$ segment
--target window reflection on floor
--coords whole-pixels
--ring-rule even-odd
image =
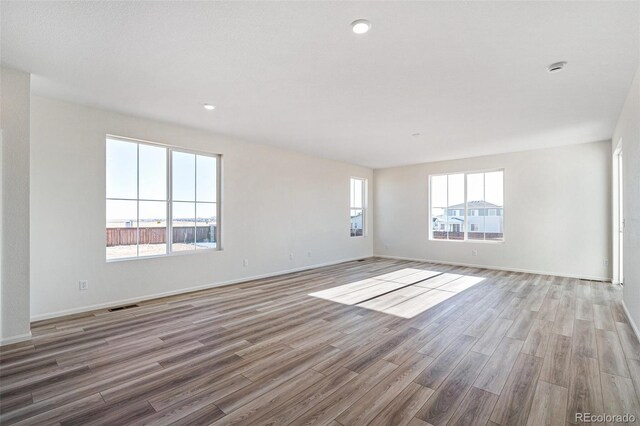
[[[410,268],[400,270],[325,290],[308,294],[311,296],[343,304],[357,306],[405,318],[411,318],[471,287],[481,282],[485,278]]]

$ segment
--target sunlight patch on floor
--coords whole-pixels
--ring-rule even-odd
[[[400,270],[355,282],[309,294],[311,296],[343,304],[357,306],[405,318],[411,318],[426,310],[439,304],[461,292],[470,288],[484,280],[485,278],[410,268]]]

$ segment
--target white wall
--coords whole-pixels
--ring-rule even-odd
[[[2,173],[1,254],[0,280],[1,284],[0,313],[0,343],[6,344],[30,336],[29,314],[29,151],[30,135],[29,116],[30,94],[30,75],[25,73],[6,68],[0,68],[0,127],[2,131]]]
[[[31,315],[36,319],[168,293],[175,293],[196,287],[241,280],[246,278],[372,255],[372,238],[349,238],[349,177],[356,176],[372,180],[372,169],[308,156],[289,151],[238,141],[204,132],[33,96],[31,102]],[[222,251],[106,263],[105,256],[105,134],[112,134],[169,144],[223,155]],[[89,290],[80,292],[77,284],[80,279],[89,280]],[[243,259],[249,259],[249,267],[243,267]],[[368,224],[374,226],[370,214]]]
[[[614,132],[612,144],[614,150],[620,140],[622,141],[623,163],[623,205],[625,223],[623,245],[623,269],[624,281],[623,298],[625,306],[635,325],[636,333],[640,334],[638,330],[640,326],[640,191],[640,66],[637,71],[628,96]]]
[[[375,170],[374,177],[374,215],[377,223],[373,249],[376,255],[421,259],[515,270],[607,280],[611,277],[609,266],[605,266],[604,259],[610,257],[610,234],[611,224],[610,201],[610,165],[611,145],[609,141],[547,149]],[[428,178],[430,174],[467,171],[504,168],[504,213],[505,243],[428,241]],[[477,250],[477,256],[472,256],[472,250]]]

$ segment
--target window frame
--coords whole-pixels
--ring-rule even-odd
[[[349,234],[350,238],[367,237],[367,221],[366,219],[368,191],[368,180],[365,178],[353,176],[350,176],[349,181],[349,219],[350,217],[349,226]],[[351,235],[351,210],[360,210],[362,213],[362,235]],[[356,207],[352,206],[352,196],[351,192],[352,188],[352,180],[362,181],[362,207]]]
[[[223,251],[222,242],[222,154],[194,150],[173,145],[110,134],[105,134],[105,168],[104,172],[105,180],[104,192],[105,208],[105,226],[106,224],[106,203],[111,200],[120,201],[136,201],[137,225],[137,231],[136,256],[112,258],[105,257],[106,263],[186,255],[219,251]],[[197,249],[194,242],[194,250],[172,251],[173,239],[173,198],[172,194],[173,184],[172,152],[177,152],[212,158],[216,159],[216,243],[216,247],[210,247]],[[137,157],[136,162],[136,185],[137,199],[106,197],[107,183],[106,179],[107,171],[107,162],[106,153],[108,140],[114,140],[136,144]],[[139,146],[141,145],[164,148],[166,153],[166,175],[166,200],[141,199],[139,194],[140,174]],[[140,255],[140,232],[139,205],[141,201],[166,202],[166,223],[165,236],[166,254]],[[197,184],[194,180],[194,196],[197,197]],[[197,181],[197,160],[193,175]],[[201,202],[209,205],[215,202]],[[104,248],[106,249],[106,234]],[[198,204],[197,198],[193,203]],[[197,227],[197,218],[194,227]],[[193,238],[196,239],[197,232]]]
[[[504,188],[505,168],[495,168],[493,169],[488,169],[468,171],[462,171],[428,174],[428,240],[438,242],[471,243],[500,244],[504,244],[506,240],[506,223],[504,219],[506,200]],[[469,211],[467,195],[467,183],[468,175],[473,174],[487,173],[502,172],[503,176],[502,184],[503,202],[501,215],[495,215],[502,218],[503,223],[502,240],[484,240],[468,239],[468,233],[467,226],[463,226],[464,236],[462,240],[448,239],[438,239],[433,237],[432,192],[432,177],[455,175],[464,174],[464,221],[465,225],[468,223]],[[448,192],[448,179],[447,181],[447,194]],[[448,211],[448,207],[445,207],[445,211]]]

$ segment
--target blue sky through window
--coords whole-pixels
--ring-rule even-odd
[[[106,198],[122,200],[107,200],[107,222],[112,224],[130,222],[130,226],[136,226],[137,212],[136,199],[149,200],[140,202],[140,222],[143,227],[145,222],[166,221],[167,183],[167,161],[168,149],[163,147],[124,141],[116,139],[107,139],[106,160]],[[174,201],[184,201],[189,203],[173,203],[173,221],[194,221],[197,217],[201,219],[213,219],[216,215],[216,204],[202,204],[202,202],[216,203],[217,163],[215,157],[172,151],[172,192]]]

